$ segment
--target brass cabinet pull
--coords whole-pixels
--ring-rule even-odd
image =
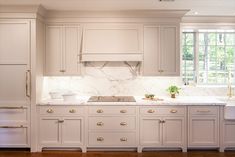
[[[173,109],[169,112],[173,113],[177,113],[178,111],[174,109]]]
[[[105,124],[102,122],[97,122],[97,126],[103,126]]]
[[[120,110],[120,113],[127,113],[127,110]]]
[[[48,108],[47,113],[52,113],[55,112],[51,109],[49,109]]]
[[[197,110],[197,112],[206,113],[210,112],[210,110]]]
[[[122,126],[126,126],[128,124],[125,122],[121,122],[120,125]]]
[[[22,125],[18,126],[0,126],[0,128],[24,128],[24,126]]]
[[[148,113],[154,113],[156,111],[152,109],[150,109],[149,108]]]
[[[98,109],[97,112],[98,113],[103,113],[103,110],[102,109]]]
[[[76,110],[74,109],[69,110],[70,113],[76,113]]]
[[[120,139],[121,142],[126,142],[127,140],[127,138],[125,137],[123,137],[121,138]]]
[[[163,70],[158,70],[159,73],[160,71],[160,73],[165,71]]]
[[[11,107],[5,106],[1,106],[0,109],[23,109],[28,108],[26,106],[22,106],[16,107],[17,106]]]
[[[165,123],[165,120],[160,120],[159,123]]]
[[[99,142],[104,141],[104,138],[103,137],[99,137],[98,136],[97,141],[101,141]]]
[[[66,70],[60,70],[60,72],[66,72]]]
[[[31,82],[30,77],[30,70],[27,70],[26,73],[26,88],[25,86],[26,90],[26,96],[28,97],[32,96],[29,94],[31,94],[30,87],[31,89],[30,84],[30,80]]]
[[[63,120],[58,120],[59,123],[63,123],[65,121]]]

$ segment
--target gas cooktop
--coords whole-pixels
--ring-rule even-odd
[[[88,101],[89,102],[136,102],[135,98],[132,96],[91,96]]]

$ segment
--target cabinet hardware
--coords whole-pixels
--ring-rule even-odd
[[[30,92],[31,94],[30,89],[30,70],[27,70],[26,73],[26,87],[25,85],[26,91],[26,96],[29,97],[30,97]]]
[[[160,71],[160,73],[165,71],[163,70],[158,70],[159,73]]]
[[[74,109],[69,110],[70,113],[76,113],[76,110]]]
[[[98,113],[103,113],[103,110],[102,109],[98,109],[97,112]]]
[[[121,142],[126,142],[127,140],[127,138],[125,137],[123,137],[121,138],[120,139]]]
[[[24,128],[24,126],[22,125],[18,126],[0,126],[0,128]]]
[[[66,70],[60,70],[60,72],[66,72]]]
[[[174,109],[173,109],[169,112],[173,113],[177,113],[178,111]]]
[[[15,107],[11,107],[3,106],[1,107],[0,108],[1,109],[23,109],[28,107],[23,106]]]
[[[122,126],[126,126],[128,124],[125,122],[121,122],[120,125]]]
[[[165,120],[162,120],[162,123],[165,123]]]
[[[149,108],[148,113],[154,113],[156,111],[152,109],[150,109]]]
[[[127,110],[120,110],[120,113],[127,113]]]
[[[63,120],[58,120],[59,123],[63,123],[65,121]]]
[[[98,136],[97,141],[104,141],[104,138],[103,137],[99,137]]]
[[[49,109],[48,108],[47,113],[52,113],[55,112],[51,109]]]
[[[210,112],[210,110],[197,110],[197,112],[206,113]]]
[[[102,122],[97,122],[97,126],[103,126],[105,124]]]

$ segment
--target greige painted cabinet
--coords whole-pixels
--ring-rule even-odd
[[[152,25],[144,26],[144,62],[143,64],[144,68],[143,73],[145,76],[179,76],[180,74],[180,43],[179,26],[180,25],[177,24],[173,25]]]
[[[46,51],[45,60],[46,64],[45,69],[45,75],[51,76],[56,75],[54,76],[61,75],[80,75],[81,71],[80,66],[80,47],[81,43],[80,27],[76,25],[48,25],[46,29]]]
[[[223,130],[224,134],[223,132],[224,138],[223,136],[224,142],[224,148],[229,148],[233,147],[234,149],[235,145],[235,120],[225,120],[224,123],[223,128],[224,126]]]
[[[192,107],[188,107],[188,134],[188,147],[219,147],[219,107],[217,106],[190,106]]]

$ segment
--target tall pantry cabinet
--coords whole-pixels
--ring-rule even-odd
[[[21,13],[19,8],[17,15],[10,7],[7,14],[0,13],[0,148],[29,148],[33,151],[36,151],[36,142],[37,138],[35,138],[37,133],[35,112],[36,114],[36,104],[40,99],[41,87],[43,80],[43,55],[44,49],[45,25],[37,13],[30,10],[30,13]]]

